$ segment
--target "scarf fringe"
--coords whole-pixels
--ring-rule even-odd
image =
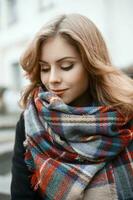
[[[35,170],[33,173],[32,177],[31,175],[31,185],[35,192],[39,187],[39,183],[38,179],[39,175],[38,177],[38,172]]]

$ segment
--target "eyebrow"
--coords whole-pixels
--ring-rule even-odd
[[[56,61],[57,63],[62,61],[66,59],[76,59],[76,57],[72,57],[68,56],[66,57],[62,57],[64,58],[59,59]],[[45,63],[49,63],[43,60],[39,60],[39,62]]]

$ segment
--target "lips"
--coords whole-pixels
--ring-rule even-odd
[[[63,94],[67,89],[64,89],[60,90],[51,90],[54,94],[59,95]]]

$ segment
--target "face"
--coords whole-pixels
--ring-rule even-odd
[[[88,78],[88,74],[86,70],[83,66],[81,61],[80,56],[75,48],[71,45],[63,38],[60,36],[56,36],[58,37],[50,38],[42,47],[41,54],[39,63],[41,68],[40,75],[42,83],[43,83],[47,90],[52,92],[59,96],[64,102],[65,103],[72,106],[87,106],[89,103]]]

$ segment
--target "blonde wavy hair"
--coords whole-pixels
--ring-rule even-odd
[[[65,14],[58,16],[43,26],[40,30],[36,35],[20,59],[20,63],[27,76],[30,81],[30,85],[24,90],[20,101],[21,107],[25,108],[28,102],[30,97],[32,97],[34,89],[41,84],[40,75],[40,70],[39,61],[41,50],[42,45],[51,37],[55,37],[59,35],[68,41],[68,42],[75,47],[81,56],[81,59],[84,66],[87,69],[90,83],[89,86],[89,92],[91,97],[94,101],[99,102],[103,105],[110,105],[115,107],[125,115],[131,114],[133,111],[133,80],[123,73],[123,72],[112,65],[109,57],[107,48],[103,38],[100,32],[93,22],[86,17],[82,15],[78,14]]]

